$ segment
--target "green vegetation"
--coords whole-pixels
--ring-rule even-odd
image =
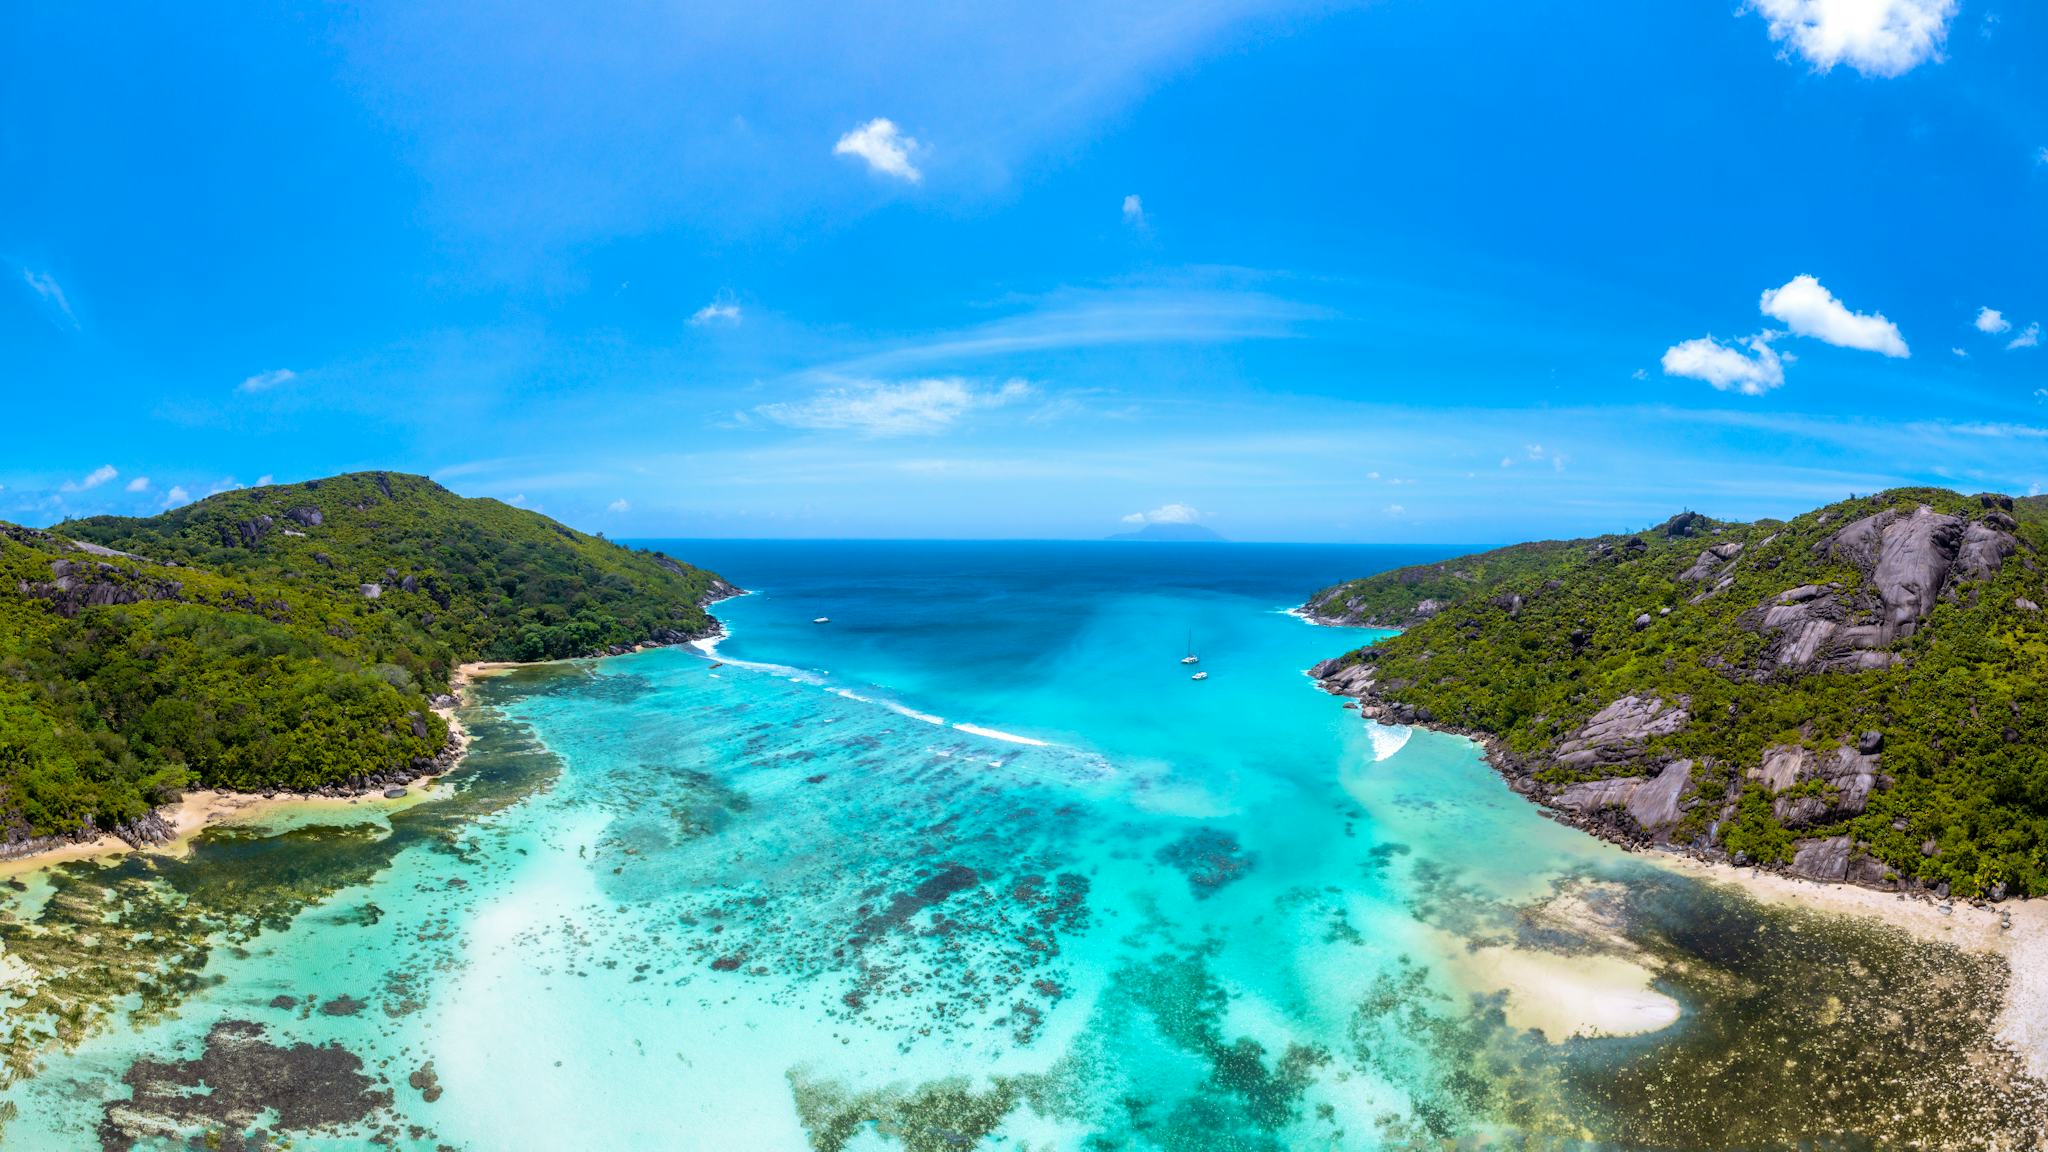
[[[2048,500],[1964,496],[1936,489],[1907,489],[1846,501],[1785,522],[1727,524],[1688,514],[1644,532],[1513,548],[1353,582],[1320,592],[1308,607],[1325,618],[1407,625],[1406,631],[1321,669],[1325,677],[1363,663],[1373,666],[1369,696],[1393,714],[1498,737],[1509,770],[1529,775],[1535,795],[1550,798],[1575,781],[1648,776],[1678,758],[1695,762],[1677,824],[1659,830],[1663,838],[1763,861],[1788,861],[1800,842],[1847,836],[1858,858],[1876,862],[1865,876],[1950,885],[1958,894],[2048,893],[2048,610]],[[1874,575],[1875,551],[1860,558],[1836,534],[1887,509],[1907,517],[1923,506],[1957,525],[1933,552],[1941,563],[1916,627],[1877,643],[1869,639],[1911,591]],[[1860,808],[1814,776],[1774,792],[1757,772],[1768,748],[1804,748],[1817,760],[1857,746],[1864,732],[1881,733],[1876,785]],[[1683,707],[1690,717],[1676,730],[1568,762],[1561,749],[1599,710],[1628,695]],[[1766,614],[1791,602],[1835,629],[1810,658],[1796,659],[1789,629],[1770,625]],[[1987,564],[1972,540],[2012,549]]]
[[[0,837],[9,840],[123,826],[190,785],[236,789],[306,789],[415,768],[446,744],[446,726],[428,705],[460,663],[479,659],[534,660],[595,653],[642,641],[676,641],[711,629],[703,604],[732,590],[715,576],[656,553],[629,550],[494,500],[464,499],[419,476],[363,472],[321,481],[227,492],[158,517],[74,520],[47,532],[0,524]]]

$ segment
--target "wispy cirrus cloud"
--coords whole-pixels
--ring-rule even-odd
[[[1823,74],[1844,62],[1866,77],[1896,77],[1930,60],[1939,60],[1959,0],[1752,0],[1748,8],[1767,19],[1771,38],[1784,45],[1783,56],[1798,55]]]
[[[2041,344],[2042,330],[2040,323],[2036,322],[2028,325],[2021,333],[2006,344],[2006,350],[2010,351],[2037,347]]]
[[[245,393],[258,393],[265,392],[290,383],[297,379],[297,373],[288,369],[276,369],[255,374],[244,379],[238,386],[238,390]]]
[[[888,437],[937,434],[950,429],[970,413],[1007,406],[1032,397],[1036,390],[1024,380],[1012,379],[995,386],[956,376],[897,382],[862,380],[826,388],[806,400],[758,405],[753,411],[770,420],[789,427],[821,431],[848,431],[872,437]]]
[[[714,301],[697,310],[690,318],[689,323],[698,327],[722,325],[736,326],[742,322],[742,308],[736,303],[725,301]]]
[[[61,286],[53,277],[45,273],[39,273],[25,267],[21,269],[25,283],[61,315],[66,324],[75,329],[79,328],[79,323]]]
[[[975,326],[934,333],[847,358],[817,370],[822,374],[879,375],[927,365],[942,365],[1028,353],[1118,345],[1219,343],[1251,339],[1284,339],[1301,335],[1304,324],[1329,316],[1328,310],[1257,291],[1203,288],[1150,287],[1063,293],[1037,300],[1018,313]]]

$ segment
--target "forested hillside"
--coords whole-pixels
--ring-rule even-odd
[[[656,553],[629,550],[497,501],[462,498],[423,477],[363,472],[310,483],[235,490],[156,517],[74,520],[45,531],[0,524],[0,841],[118,828],[148,838],[134,822],[187,786],[305,789],[419,770],[442,750],[448,733],[429,705],[459,663],[478,659],[529,660],[596,653],[643,641],[674,642],[712,629],[704,604],[734,591],[715,576]]]
[[[1845,501],[1782,523],[1726,524],[1688,513],[1642,533],[1513,548],[1377,576],[1319,592],[1306,607],[1324,620],[1406,626],[1406,632],[1317,667],[1331,690],[1359,696],[1368,716],[1452,728],[1489,738],[1491,757],[1517,789],[1614,839],[1671,843],[1832,879],[1886,886],[1928,885],[1965,894],[2048,893],[2048,620],[2040,606],[2048,601],[2048,501],[1911,488]]]

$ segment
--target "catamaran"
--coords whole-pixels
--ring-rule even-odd
[[[1191,665],[1199,663],[1199,656],[1194,653],[1192,646],[1191,631],[1188,635],[1188,654],[1180,661],[1184,665]]]

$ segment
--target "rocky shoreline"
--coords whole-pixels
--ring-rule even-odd
[[[1680,842],[1671,837],[1693,764],[1683,759],[1663,765],[1656,775],[1601,779],[1553,788],[1534,778],[1541,765],[1510,750],[1494,733],[1444,723],[1428,711],[1385,697],[1377,682],[1377,671],[1370,662],[1348,662],[1341,657],[1320,662],[1306,672],[1327,693],[1352,699],[1364,722],[1417,727],[1469,739],[1480,747],[1485,760],[1515,793],[1539,806],[1544,816],[1630,851],[1652,850],[1713,865],[1773,874],[1824,884],[1852,886],[1882,893],[1916,896],[1950,907],[1947,885],[1928,885],[1887,875],[1871,858],[1858,854],[1847,836],[1799,840],[1791,863],[1747,860],[1706,842]],[[1612,752],[1633,748],[1665,724],[1683,723],[1682,703],[1624,697],[1589,721],[1576,737],[1557,746],[1563,760],[1577,756],[1596,763]],[[1868,732],[1848,767],[1869,789],[1882,734]],[[2007,899],[2001,890],[1986,900],[1968,900],[1972,907],[1996,905]]]

